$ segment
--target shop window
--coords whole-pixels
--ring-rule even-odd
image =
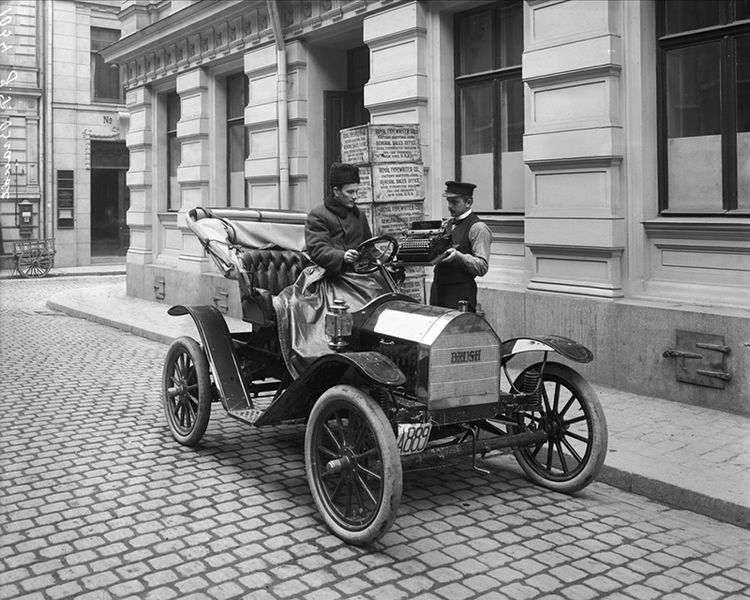
[[[166,98],[167,118],[167,155],[168,175],[167,198],[167,206],[168,210],[173,211],[179,210],[181,202],[180,199],[180,187],[177,177],[177,171],[181,161],[181,148],[180,141],[177,137],[177,124],[181,116],[181,107],[180,98],[177,93],[169,93]]]
[[[92,99],[97,102],[110,103],[123,103],[123,93],[120,78],[119,68],[117,64],[106,64],[103,57],[98,52],[104,48],[119,40],[120,32],[115,29],[92,27],[90,31],[90,53],[92,92]]]
[[[477,211],[522,212],[524,204],[523,183],[523,162],[524,100],[521,73],[521,57],[523,49],[523,13],[521,0],[505,1],[456,15],[456,91],[458,147],[456,172],[459,179],[477,184],[474,206]]]
[[[229,194],[228,205],[232,207],[247,207],[247,187],[245,177],[245,161],[248,156],[248,136],[244,121],[244,111],[248,101],[248,78],[243,73],[227,77],[226,84],[227,143],[228,179],[228,188]]]
[[[657,73],[659,101],[659,163],[660,209],[662,214],[727,214],[750,210],[750,20],[750,3],[746,0],[671,0],[657,3],[657,28],[659,59]]]

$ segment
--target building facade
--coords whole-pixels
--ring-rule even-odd
[[[10,0],[0,6],[3,37],[0,49],[0,76],[2,80],[0,121],[4,146],[2,189],[0,196],[0,228],[3,268],[11,262],[14,242],[55,238],[55,264],[63,267],[124,260],[129,241],[129,231],[126,225],[128,194],[125,178],[129,163],[122,118],[125,108],[118,67],[105,64],[98,51],[120,38],[119,0],[60,0],[53,2],[37,2],[33,0]],[[30,222],[22,221],[19,206],[31,215]]]
[[[750,44],[748,4],[739,0],[685,2],[594,0],[409,0],[177,1],[123,0],[120,8],[121,40],[101,51],[108,62],[119,65],[126,92],[130,244],[127,255],[127,291],[132,295],[166,303],[214,302],[238,316],[237,290],[218,275],[184,222],[185,211],[195,206],[266,207],[307,211],[324,197],[326,166],[337,157],[339,129],[362,124],[419,124],[424,169],[425,211],[431,219],[446,215],[441,195],[444,180],[461,179],[477,183],[475,208],[494,232],[490,272],[480,282],[480,303],[501,337],[552,333],[578,339],[593,350],[597,359],[581,371],[593,381],[636,392],[750,415]]]

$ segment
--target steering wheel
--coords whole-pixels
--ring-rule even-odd
[[[359,254],[359,258],[351,264],[355,273],[362,274],[366,274],[374,272],[382,265],[392,260],[398,250],[398,243],[396,239],[390,236],[377,236],[369,239],[360,244],[356,249]]]

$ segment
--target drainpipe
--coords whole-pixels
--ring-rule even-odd
[[[54,95],[54,87],[51,83],[55,67],[54,58],[54,8],[53,3],[44,3],[44,12],[45,22],[44,26],[45,36],[43,42],[44,50],[43,59],[45,66],[42,85],[43,95],[43,118],[44,128],[42,133],[43,147],[40,159],[40,164],[44,164],[42,199],[46,206],[44,236],[54,237],[56,218],[56,203],[54,197],[55,190],[54,183]]]
[[[276,43],[277,55],[277,110],[278,132],[279,164],[280,209],[290,209],[289,170],[288,129],[287,100],[287,73],[286,50],[278,12],[278,8],[275,0],[266,0],[267,6]]]

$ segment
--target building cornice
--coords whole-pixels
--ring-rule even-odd
[[[194,68],[245,49],[273,42],[274,38],[265,0],[203,0],[155,22],[100,51],[106,62],[119,64],[124,85],[128,88],[143,85],[190,68]],[[296,0],[279,4],[281,24],[285,40],[290,41],[353,17],[403,3],[407,0]]]

